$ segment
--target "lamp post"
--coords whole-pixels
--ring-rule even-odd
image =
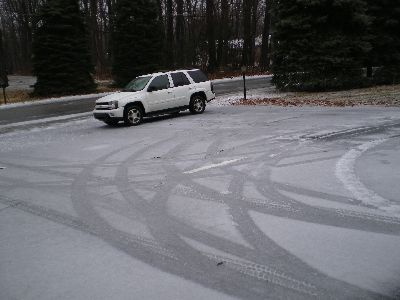
[[[244,64],[241,68],[241,69],[243,76],[243,87],[244,99],[246,102],[246,83],[245,74],[247,70],[247,68]]]

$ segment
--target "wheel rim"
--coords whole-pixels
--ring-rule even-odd
[[[141,118],[141,112],[137,108],[133,108],[128,111],[128,119],[131,124],[136,124],[140,122]]]
[[[201,112],[204,108],[204,103],[202,99],[198,98],[197,97],[194,101],[193,106],[194,111],[197,112]]]

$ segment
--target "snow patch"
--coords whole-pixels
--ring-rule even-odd
[[[377,139],[379,140],[370,141],[361,145],[356,148],[352,149],[343,155],[336,164],[335,174],[338,179],[342,182],[346,189],[352,193],[356,199],[367,205],[370,205],[376,208],[396,215],[400,215],[400,206],[393,204],[388,200],[375,193],[375,192],[368,189],[359,179],[355,172],[355,162],[362,154],[370,149],[379,145],[387,141],[387,139]]]
[[[216,106],[216,107],[233,105],[238,102],[244,98],[243,91],[237,91],[239,92],[234,92],[230,94],[222,96],[218,96],[208,104],[206,105],[212,106]],[[247,90],[246,99],[249,100],[276,98],[284,97],[286,95],[285,93],[271,92],[269,89],[265,88],[260,88],[262,89],[257,89]]]
[[[222,167],[227,165],[232,164],[238,161],[245,159],[246,158],[237,158],[239,159],[234,159],[226,161],[224,161],[220,163],[212,164],[208,165],[198,168],[188,171],[184,172],[184,174],[191,174],[206,170],[213,168]]]

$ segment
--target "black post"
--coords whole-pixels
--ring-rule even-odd
[[[0,28],[0,87],[3,89],[4,103],[7,104],[5,88],[9,86],[6,68],[5,56],[3,46],[2,32]]]
[[[243,72],[243,85],[244,91],[243,89],[244,95],[244,99],[246,102],[246,85],[245,72]]]
[[[7,100],[6,95],[5,88],[4,85],[2,89],[3,89],[4,104],[7,104]]]

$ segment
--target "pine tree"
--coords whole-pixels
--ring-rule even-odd
[[[370,31],[372,49],[369,56],[369,66],[377,67],[377,69],[374,73],[373,78],[374,82],[380,84],[385,84],[400,83],[400,0],[382,0],[378,1],[372,0],[368,0],[368,13],[372,20]]]
[[[37,17],[38,21],[38,26],[34,34],[33,53],[33,71],[37,78],[37,82],[34,87],[34,94],[39,95],[58,95],[91,92],[96,88],[91,73],[93,70],[88,44],[86,29],[79,7],[77,0],[49,0],[46,1]]]
[[[161,21],[159,17],[157,2],[153,0],[118,0],[115,12],[115,27],[113,33],[113,75],[115,83],[119,86],[123,86],[136,77],[143,74],[154,72],[162,67],[163,30]]]
[[[366,29],[369,21],[366,15],[366,8],[364,0],[278,0],[275,7],[278,22],[274,23],[273,41],[273,70],[274,76],[273,81],[279,89],[306,90],[324,90],[354,87],[363,84],[362,67],[366,53],[370,47],[366,39]]]

